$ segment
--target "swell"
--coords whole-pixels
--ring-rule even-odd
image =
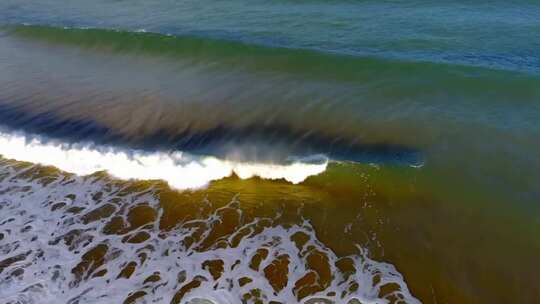
[[[540,80],[536,75],[444,64],[399,61],[321,53],[312,51],[266,47],[211,39],[95,29],[58,28],[41,26],[5,27],[0,48],[0,63],[4,69],[0,84],[0,99],[4,124],[13,128],[73,142],[88,141],[152,150],[177,150],[240,160],[283,161],[289,157],[322,154],[337,160],[414,165],[422,164],[424,150],[438,150],[450,155],[446,148],[450,146],[461,159],[484,162],[484,151],[497,151],[516,137],[516,129],[531,137],[540,130],[537,101],[540,96]],[[513,145],[519,153],[527,154],[529,145]],[[486,146],[460,145],[455,143],[471,142]],[[487,135],[496,139],[487,142]]]
[[[137,32],[92,28],[67,28],[32,25],[13,25],[0,27],[0,33],[12,37],[54,47],[68,47],[86,51],[91,55],[114,55],[118,58],[135,58],[136,64],[148,59],[150,65],[179,66],[176,74],[185,74],[177,81],[178,75],[159,75],[145,80],[159,78],[163,83],[159,89],[165,94],[169,89],[174,99],[183,94],[190,98],[194,94],[187,85],[196,86],[206,83],[202,89],[219,92],[220,96],[212,96],[215,102],[227,101],[233,93],[238,100],[242,98],[241,90],[252,84],[258,96],[246,96],[251,99],[260,97],[262,103],[270,102],[274,103],[288,95],[298,95],[302,100],[300,104],[310,103],[317,98],[329,98],[341,103],[392,103],[407,100],[423,104],[455,103],[469,108],[471,101],[480,107],[504,104],[508,102],[535,106],[540,94],[540,75],[532,73],[511,71],[449,63],[418,61],[408,61],[366,56],[356,56],[310,50],[258,45],[234,41],[192,36],[176,36],[157,33]],[[186,93],[167,88],[178,84]],[[442,111],[441,115],[452,115],[450,111]],[[135,73],[147,72],[134,69]]]
[[[70,45],[89,50],[106,51],[122,54],[145,54],[173,58],[190,59],[194,63],[221,64],[231,66],[240,65],[245,68],[273,72],[285,72],[340,81],[354,81],[369,80],[374,74],[401,76],[413,73],[429,73],[436,77],[446,75],[445,70],[450,68],[454,71],[468,75],[494,77],[500,79],[509,75],[523,73],[501,70],[497,70],[497,66],[489,67],[476,67],[457,63],[402,60],[369,56],[362,56],[312,50],[268,46],[229,40],[190,35],[174,35],[142,31],[128,31],[99,28],[81,28],[59,27],[44,25],[4,25],[0,30],[5,34],[58,45]],[[534,74],[527,74],[534,79],[539,78]]]

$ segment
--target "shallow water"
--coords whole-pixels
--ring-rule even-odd
[[[140,1],[61,2],[7,1],[0,3],[0,251],[0,303],[206,303],[327,303],[533,303],[540,297],[537,278],[540,223],[540,163],[535,152],[540,150],[540,34],[540,6],[533,2],[451,3],[372,1],[291,1],[214,3],[159,1],[152,4]]]

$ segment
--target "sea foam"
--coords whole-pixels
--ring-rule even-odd
[[[414,303],[419,303],[410,293],[402,275],[390,264],[373,260],[359,247],[359,253],[340,258],[319,240],[310,222],[306,220],[293,225],[281,226],[276,218],[257,218],[239,223],[239,227],[216,240],[211,233],[226,222],[223,214],[236,214],[243,219],[242,209],[235,197],[229,204],[210,212],[207,216],[179,222],[177,227],[167,231],[160,228],[159,222],[165,211],[160,206],[159,194],[150,188],[129,191],[133,182],[117,183],[103,177],[54,174],[54,180],[44,183],[35,174],[25,174],[39,166],[32,165],[22,166],[17,162],[2,160],[0,164],[0,208],[2,215],[0,222],[0,254],[2,258],[0,277],[0,303],[123,303],[126,298],[141,303],[256,303],[254,291],[265,304],[274,301],[281,303]],[[317,278],[317,272],[310,267],[309,258],[314,254],[324,256],[332,280],[326,283],[318,283],[318,278],[313,284],[322,284],[321,290],[300,299],[296,284],[311,273]],[[268,281],[268,271],[281,257],[287,259],[287,283],[278,290]],[[130,213],[141,205],[154,210],[154,220],[138,226],[130,222]],[[130,224],[122,231],[106,232],[107,224],[119,218]],[[339,259],[348,259],[355,271],[351,273],[343,273],[336,265]],[[213,273],[208,266],[208,262],[219,262],[222,270]],[[262,249],[267,252],[255,268],[253,262]],[[305,243],[294,243],[294,235],[305,235]],[[134,235],[146,234],[147,238],[132,242]],[[381,295],[384,286],[394,286],[391,292]],[[108,213],[99,212],[105,205],[111,209]],[[126,274],[125,269],[133,264],[132,272]]]

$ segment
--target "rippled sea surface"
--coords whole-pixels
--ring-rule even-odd
[[[349,303],[536,303],[540,297],[538,272],[540,249],[540,6],[536,1],[348,1],[344,0],[208,1],[59,1],[5,0],[0,3],[0,303]]]

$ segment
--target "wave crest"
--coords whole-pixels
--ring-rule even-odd
[[[326,170],[328,160],[321,155],[316,162],[312,159],[300,160],[292,160],[288,163],[282,164],[247,162],[240,162],[208,156],[197,156],[182,152],[147,152],[140,150],[124,150],[109,146],[97,146],[89,144],[69,144],[58,142],[52,142],[40,137],[27,135],[23,133],[12,133],[0,131],[0,154],[7,158],[56,167],[64,171],[80,175],[87,175],[101,171],[105,171],[115,177],[127,180],[131,179],[140,180],[164,180],[172,187],[178,189],[194,189],[206,186],[209,182],[230,176],[234,174],[243,179],[258,177],[265,179],[283,179],[292,183],[300,183],[310,176],[320,174]]]

